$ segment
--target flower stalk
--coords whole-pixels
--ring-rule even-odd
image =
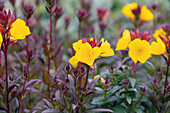
[[[87,71],[85,83],[84,88],[86,88],[88,80],[89,70],[89,68],[91,67],[87,66]]]

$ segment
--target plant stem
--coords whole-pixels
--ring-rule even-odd
[[[19,101],[18,112],[19,113],[20,113],[20,99]]]
[[[85,83],[84,88],[86,88],[88,80],[89,70],[89,66],[87,66],[87,73]]]
[[[79,24],[78,35],[78,40],[80,40],[81,28],[81,20],[79,20]]]
[[[28,51],[29,45],[29,39],[27,35],[26,40],[26,53]],[[27,26],[28,24],[28,19],[27,17],[26,24]]]
[[[55,26],[54,33],[55,46],[57,48],[58,43],[57,34],[57,19],[54,25]]]
[[[104,90],[104,95],[105,103],[106,105],[106,97],[107,87],[105,91]]]
[[[74,82],[75,90],[76,92],[76,78],[74,78]]]
[[[166,75],[164,87],[164,91],[163,95],[164,97],[162,103],[163,104],[164,104],[166,93],[167,86],[168,82],[168,74],[170,62],[170,56],[169,54],[167,61],[167,66]]]
[[[63,100],[68,113],[70,113],[68,108],[67,107],[67,106],[64,95],[63,96]]]
[[[130,111],[129,113],[131,113],[134,109],[136,106],[140,101],[142,99],[143,93],[142,93],[138,100],[133,106],[133,107]]]
[[[51,51],[52,37],[52,9],[50,9],[50,45],[49,49],[48,62],[48,69],[47,73],[48,71],[48,76],[50,76],[50,64],[51,66],[50,57]]]
[[[7,109],[7,113],[10,113],[9,104],[9,98],[8,85],[8,76],[7,69],[8,71],[7,62],[7,48],[8,50],[7,39],[5,42],[5,49],[4,54],[5,60],[5,64],[6,78],[6,96],[7,98],[6,103]]]
[[[80,76],[79,79],[79,87],[81,87],[82,76]]]
[[[1,54],[1,49],[0,51],[0,75],[2,75],[2,67]]]

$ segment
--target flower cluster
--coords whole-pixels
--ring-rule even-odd
[[[153,36],[156,40],[158,42],[153,41],[151,45],[152,45],[152,49],[156,48],[157,51],[153,52],[153,54],[158,55],[159,55],[159,52],[162,51],[165,53],[167,49],[168,54],[169,52],[170,54],[170,24],[166,24],[165,26],[162,26],[162,28],[158,30],[156,30],[154,34],[153,35]],[[159,49],[160,45],[162,45],[161,48],[160,47]]]
[[[129,58],[130,56],[132,60],[133,60],[136,64],[138,60],[141,63],[145,63],[147,59],[149,59],[150,58],[152,54],[157,55],[164,54],[166,52],[166,48],[164,43],[159,39],[158,38],[156,43],[154,40],[151,44],[148,42],[150,40],[151,36],[152,35],[148,36],[148,32],[146,30],[144,33],[140,32],[137,30],[134,32],[130,31],[129,33],[129,30],[124,30],[122,37],[123,38],[120,38],[117,44],[116,51],[121,50],[123,50],[129,48]]]
[[[11,13],[9,9],[8,13],[8,15],[4,9],[1,13],[0,11],[0,22],[3,24],[0,24],[0,45],[1,47],[2,42],[6,40],[7,38],[8,40],[8,42],[6,43],[15,42],[18,40],[24,39],[26,36],[31,34],[28,26],[26,26],[25,22],[22,20],[18,18],[16,21],[14,15],[11,19]],[[5,38],[6,35],[5,35],[7,32],[7,37]],[[11,41],[12,40],[14,41]]]
[[[114,51],[110,48],[110,44],[109,44],[106,39],[106,41],[105,42],[103,37],[99,43],[97,43],[97,37],[91,38],[88,35],[87,39],[87,43],[84,39],[78,41],[74,43],[73,44],[73,49],[74,49],[76,53],[75,54],[72,58],[70,58],[69,62],[75,67],[76,67],[79,61],[88,65],[92,67],[93,67],[93,64],[96,58],[97,59],[99,56],[104,57],[108,57],[114,55]]]
[[[154,14],[146,7],[148,6],[142,5],[143,6],[136,4],[138,3],[130,3],[132,4],[128,4],[123,7],[122,12],[127,18],[131,19],[131,21],[135,21],[139,19],[143,22],[145,21],[149,21],[154,19]]]

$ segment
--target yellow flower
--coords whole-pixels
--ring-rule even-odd
[[[101,39],[102,43],[100,47],[101,51],[100,56],[105,57],[113,56],[114,55],[114,51],[110,48],[110,45],[107,41],[107,39],[104,43],[104,38]]]
[[[135,19],[135,15],[133,14],[132,10],[137,8],[138,6],[138,4],[136,3],[130,3],[132,4],[128,4],[123,7],[122,12],[127,18],[129,18],[133,20]]]
[[[163,39],[164,37],[167,41],[167,36],[166,38],[167,33],[162,29],[158,29],[160,30],[156,30],[154,34],[153,35],[153,36],[155,39],[160,38],[160,35]],[[169,39],[170,39],[170,38],[169,37]]]
[[[77,60],[76,56],[74,56],[69,59],[70,64],[74,65],[73,66],[73,67],[77,67],[79,60]]]
[[[74,43],[73,44],[73,48],[76,52],[77,51],[79,50],[81,45],[82,45],[82,40],[80,40]]]
[[[1,45],[3,41],[3,38],[0,32],[0,47],[1,49]]]
[[[156,41],[158,42],[153,41],[151,44],[151,53],[155,55],[160,55],[165,53],[166,51],[166,46],[165,45],[160,38],[157,38]]]
[[[149,21],[154,19],[154,15],[146,6],[142,6],[140,14],[140,20],[145,21]]]
[[[129,18],[133,21],[135,21],[136,18],[138,18],[137,16],[139,15],[139,18],[141,21],[149,21],[154,19],[154,15],[144,4],[141,8],[137,3],[133,3],[125,5],[122,9],[122,13],[128,18]],[[135,11],[136,9],[136,13],[135,15]]]
[[[10,32],[12,37],[13,37],[13,40],[17,40],[24,39],[26,36],[31,34],[31,33],[28,26],[27,27],[24,21],[22,21],[24,20],[18,19],[14,22],[13,23],[11,26]]]
[[[151,51],[150,47],[151,49],[149,42],[145,41],[147,40],[142,40],[138,38],[138,39],[133,40],[129,45],[129,58],[130,56],[132,60],[133,60],[136,64],[138,60],[140,63],[145,63],[146,60],[151,57]]]
[[[102,82],[106,82],[105,81],[102,76],[101,78],[100,75],[97,75],[93,78],[96,79],[98,77],[100,77],[100,81]]]
[[[121,38],[119,39],[115,50],[118,51],[118,50],[122,50],[127,49],[129,44],[130,44],[131,40],[131,38],[129,30],[127,30],[125,29]]]
[[[77,59],[78,60],[84,63],[85,63],[90,66],[93,65],[94,62],[96,58],[100,55],[101,51],[99,47],[96,47],[92,48],[90,44],[86,42],[87,43],[83,43],[78,51],[77,50],[75,55]]]

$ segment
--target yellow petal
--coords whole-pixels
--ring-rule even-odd
[[[96,79],[98,77],[100,77],[100,75],[97,75],[93,78]]]
[[[154,19],[154,15],[146,6],[142,6],[140,14],[140,20],[145,21],[149,21]]]
[[[165,53],[166,51],[166,46],[165,45],[160,38],[157,38],[156,41],[158,42],[153,41],[151,44],[151,53],[155,55],[160,55]]]
[[[167,36],[166,38],[167,33],[162,29],[158,29],[160,30],[156,30],[154,34],[153,32],[153,37],[156,39],[161,37],[166,39],[167,41]]]
[[[75,56],[74,56],[70,58],[69,61],[72,66],[73,64],[73,67],[77,67],[78,63],[79,62]]]
[[[123,7],[122,12],[127,18],[129,18],[133,20],[135,19],[135,15],[133,14],[132,10],[137,8],[138,6],[138,4],[136,3],[130,3],[132,4],[128,4]]]
[[[106,41],[101,43],[103,44],[100,46],[101,52],[100,56],[105,57],[113,56],[114,55],[114,51],[110,48],[110,44]]]
[[[10,32],[12,37],[13,37],[14,40],[20,39],[18,40],[23,39],[27,36],[31,34],[31,33],[28,26],[26,26],[25,22],[23,20],[19,19],[16,20],[16,22],[15,20],[11,26]]]
[[[106,81],[102,78],[104,77],[101,77],[101,82],[105,82]]]
[[[3,41],[3,38],[0,32],[0,47],[1,49],[1,45]]]
[[[77,51],[79,50],[82,43],[82,40],[80,40],[74,43],[73,44],[73,48],[76,52]]]
[[[94,47],[93,50],[90,44],[86,42],[87,43],[83,43],[80,47],[80,48],[76,53],[75,55],[78,60],[82,62],[88,64],[86,65],[92,66],[95,60],[100,54],[101,52],[99,47]]]
[[[136,39],[132,41],[129,45],[129,58],[130,56],[132,60],[133,60],[136,64],[138,60],[140,63],[145,63],[147,59],[149,59],[151,57],[151,53],[150,48],[151,48],[149,42],[148,42],[145,40]]]
[[[115,50],[118,51],[118,50],[122,50],[127,49],[127,46],[128,48],[130,41],[131,43],[131,39],[129,30],[127,30],[125,29],[123,33],[123,36],[119,39]]]

